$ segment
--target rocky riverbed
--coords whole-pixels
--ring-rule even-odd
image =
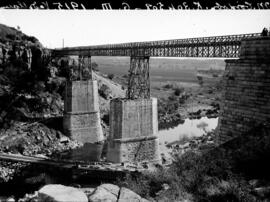
[[[144,202],[148,202],[148,201],[129,189],[112,184],[103,184],[94,188],[92,187],[78,187],[66,186],[59,184],[49,184],[42,187],[38,190],[33,193],[28,193],[22,198],[16,199],[20,202],[36,202],[40,201],[47,202],[51,201],[58,202],[72,202],[76,201],[85,202],[98,202],[105,201],[118,202],[131,201]],[[15,197],[5,197],[7,198],[2,197],[0,200],[9,201],[15,201]]]

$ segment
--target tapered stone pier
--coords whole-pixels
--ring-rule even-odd
[[[104,138],[101,125],[99,108],[98,97],[98,88],[97,81],[89,80],[80,80],[76,81],[68,81],[66,84],[65,94],[64,113],[64,117],[63,124],[65,133],[73,139],[78,141],[82,143],[93,143],[102,141]]]
[[[124,162],[132,162],[130,163],[139,162],[147,162],[160,163],[159,144],[157,135],[158,131],[157,103],[157,98],[143,99],[144,98],[132,100],[128,99],[115,99],[111,101],[110,106],[110,135],[108,141],[108,145],[107,160],[113,162],[117,163]]]

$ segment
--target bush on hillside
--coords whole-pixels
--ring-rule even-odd
[[[174,95],[179,96],[184,92],[184,88],[180,88],[178,87],[174,89]]]
[[[168,89],[172,89],[173,88],[173,84],[167,83],[169,84],[165,84],[163,87],[163,88]]]
[[[7,34],[6,37],[8,39],[12,40],[16,40],[16,35],[11,34]]]
[[[117,180],[116,184],[119,186],[127,187],[137,193],[144,198],[159,198],[160,201],[178,201],[183,199],[189,197],[187,193],[185,193],[180,184],[177,177],[174,173],[166,171],[165,169],[161,169],[157,171],[159,172],[150,172],[146,174],[138,175],[136,175],[128,174],[123,181],[122,179]]]
[[[46,95],[49,88],[53,89],[48,82],[50,75],[50,60],[48,51],[42,48],[42,46],[35,37],[30,37],[15,29],[9,28],[6,26],[0,24],[0,39],[4,42],[2,46],[7,50],[7,56],[4,60],[0,60],[1,64],[0,65],[1,73],[2,77],[0,87],[0,111],[2,112],[0,116],[0,126],[7,125],[18,118],[18,111],[23,111],[23,114],[30,117],[35,114],[40,117],[41,113],[47,114],[50,113],[51,104],[47,103],[48,99],[52,95]],[[28,48],[32,49],[31,50],[32,55],[31,66],[24,54],[21,55],[19,50],[24,50]],[[55,110],[59,112],[59,109]]]
[[[112,94],[112,92],[108,86],[104,84],[101,84],[101,85],[98,90],[99,95],[105,99],[108,99],[112,97],[111,92]]]
[[[270,126],[266,124],[255,127],[247,133],[205,153],[190,151],[180,156],[178,156],[168,170],[160,170],[153,174],[146,174],[131,178],[130,176],[120,183],[131,189],[132,189],[146,197],[153,197],[156,199],[166,199],[170,198],[172,201],[181,195],[181,197],[187,197],[192,198],[192,201],[219,201],[223,202],[230,201],[236,202],[249,201],[257,201],[258,199],[254,193],[253,188],[248,182],[249,179],[261,179],[270,182],[269,173],[270,166],[267,164],[270,157]],[[169,184],[169,189],[161,190],[164,183]],[[179,192],[184,194],[179,194]]]
[[[204,80],[203,82],[203,77],[201,76],[197,76],[198,81],[200,86],[203,86]]]
[[[91,62],[91,67],[93,71],[99,71],[99,68],[97,63],[93,62],[92,64]]]
[[[112,80],[114,78],[114,74],[110,74],[109,73],[108,78]]]

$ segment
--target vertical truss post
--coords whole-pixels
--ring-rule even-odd
[[[91,63],[92,65],[91,60],[91,56],[88,56],[88,68],[90,72],[90,79],[93,80],[93,73],[92,67]]]
[[[149,66],[149,56],[131,56],[130,63],[130,67],[128,81],[128,88],[127,93],[126,95],[128,99],[147,98],[150,98],[150,87]]]
[[[79,73],[79,80],[82,80],[82,75],[83,61],[83,56],[79,55],[78,58]]]

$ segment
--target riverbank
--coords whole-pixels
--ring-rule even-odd
[[[159,127],[159,129],[162,129],[177,125],[187,118],[192,119],[199,119],[203,117],[212,118],[217,118],[219,113],[220,108],[221,96],[221,78],[213,78],[207,82],[207,81],[202,85],[194,83],[168,82],[157,82],[152,86],[153,90],[153,96],[158,98]]]
[[[53,201],[58,202],[69,201],[92,202],[109,201],[116,202],[127,201],[147,202],[149,201],[143,198],[131,190],[124,187],[119,187],[113,184],[106,183],[99,186],[91,187],[70,186],[66,186],[59,184],[50,184],[43,186],[32,193],[28,193],[24,195],[24,197],[17,198],[13,197],[0,197],[0,201],[15,201],[16,198],[20,202],[47,201]]]
[[[123,181],[118,182],[120,185],[124,185],[131,189],[143,197],[148,198],[153,198],[157,201],[216,201],[223,202],[230,201],[239,202],[246,201],[250,202],[257,201],[269,201],[270,191],[270,181],[268,173],[269,169],[268,161],[270,148],[269,139],[270,126],[266,124],[257,126],[242,136],[230,141],[223,145],[216,147],[213,142],[213,134],[203,135],[205,136],[185,140],[180,144],[175,146],[176,154],[172,164],[166,169],[162,168],[154,173],[146,173],[141,176],[129,176]],[[181,150],[185,150],[183,154],[179,154]]]

